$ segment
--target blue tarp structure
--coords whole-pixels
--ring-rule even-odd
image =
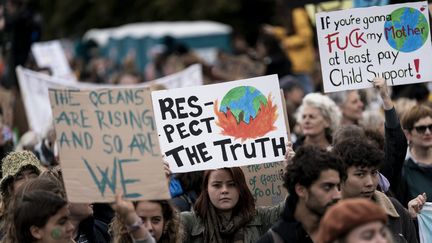
[[[102,53],[105,57],[113,58],[117,63],[121,63],[128,54],[133,50],[136,55],[135,60],[138,70],[143,70],[148,62],[152,61],[153,55],[151,54],[160,50],[164,39],[168,36],[173,38],[175,42],[183,44],[195,51],[202,52],[203,55],[212,55],[216,53],[216,50],[231,51],[231,27],[220,23],[209,21],[182,21],[180,22],[153,22],[129,24],[115,28],[101,29],[90,29],[84,36],[84,40],[93,40],[101,47]]]

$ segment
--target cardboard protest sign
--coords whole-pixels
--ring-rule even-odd
[[[31,49],[36,62],[39,67],[43,67],[50,68],[53,76],[60,77],[67,79],[75,80],[76,79],[73,73],[60,42],[60,41],[56,40],[51,41],[33,43]]]
[[[142,83],[137,85],[121,86],[85,83],[77,82],[69,79],[65,79],[57,77],[53,77],[45,74],[36,72],[20,67],[16,69],[21,92],[22,92],[27,117],[30,129],[42,136],[45,129],[52,121],[52,114],[49,100],[48,91],[49,88],[72,88],[81,90],[86,89],[140,87],[145,87],[158,84],[168,88],[176,88],[186,86],[195,86],[203,84],[202,70],[201,65],[196,64],[178,73],[149,82]]]
[[[185,172],[272,162],[284,160],[285,146],[287,136],[284,121],[278,80],[276,75],[270,75],[256,78],[204,86],[157,91],[152,92],[152,99],[162,152],[169,163],[172,173]]]
[[[427,2],[416,2],[375,7],[353,9],[317,14],[316,19],[320,58],[322,67],[323,85],[325,92],[358,89],[372,87],[372,79],[377,76],[384,77],[389,85],[396,85],[432,81],[432,60],[430,56],[432,52],[429,23],[428,6]]]
[[[51,89],[49,93],[57,136],[57,142],[59,146],[60,158],[68,199],[73,202],[112,202],[116,193],[122,192],[124,197],[131,200],[152,199],[169,199],[168,186],[164,172],[151,104],[150,92],[149,88],[135,88],[133,89],[108,89],[81,91],[66,89]]]
[[[275,162],[273,163],[259,164],[246,166],[242,167],[250,192],[251,191],[254,198],[257,206],[270,206],[277,205],[285,199],[287,195],[287,190],[283,186],[283,176],[284,170],[282,162]]]

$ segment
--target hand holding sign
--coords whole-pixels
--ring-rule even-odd
[[[389,90],[385,79],[380,77],[378,77],[373,79],[373,85],[375,89],[379,91],[380,96],[383,101],[383,105],[385,110],[388,110],[392,108],[393,107],[393,103],[391,99]]]
[[[426,202],[427,198],[426,193],[424,193],[417,196],[417,197],[413,199],[408,202],[408,211],[411,217],[414,219],[416,218],[418,213],[422,210],[423,207]]]
[[[146,88],[136,88],[134,89],[122,89],[81,91],[73,90],[50,90],[50,98],[53,109],[54,122],[57,132],[66,190],[70,201],[75,202],[109,202],[114,200],[114,195],[120,192],[124,194],[125,198],[137,200],[142,199],[169,199],[168,189],[164,175],[158,141],[154,123],[150,97],[150,90]]]
[[[162,151],[169,163],[172,171],[176,173],[236,166],[258,163],[282,161],[285,153],[285,147],[286,135],[284,119],[282,113],[282,104],[276,75],[251,79],[204,86],[152,92],[153,104],[156,116],[156,120]]]

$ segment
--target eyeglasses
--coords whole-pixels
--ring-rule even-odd
[[[426,129],[430,130],[428,131],[432,133],[432,124],[430,124],[428,125],[414,126],[414,129],[418,132],[416,133],[422,134],[426,133]]]

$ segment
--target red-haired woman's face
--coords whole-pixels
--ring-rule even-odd
[[[218,169],[220,170],[215,170],[210,173],[208,182],[207,187],[209,198],[211,202],[215,208],[222,211],[229,212],[236,206],[239,200],[239,191],[237,187],[236,183],[233,179],[231,174],[228,170],[222,169]]]

